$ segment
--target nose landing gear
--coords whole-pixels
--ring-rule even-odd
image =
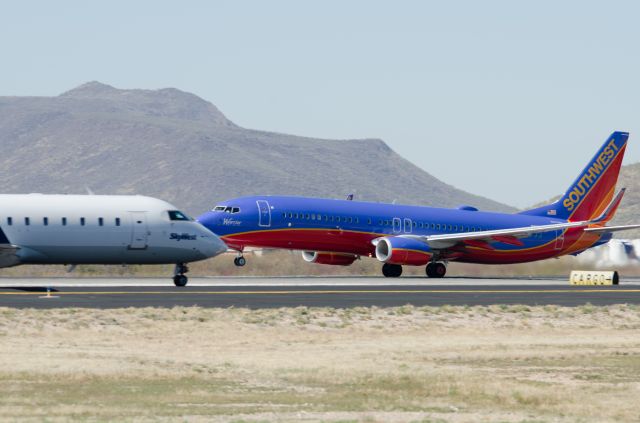
[[[189,270],[187,266],[183,263],[178,263],[175,267],[173,281],[175,285],[179,287],[183,287],[187,285],[188,279],[185,275]]]
[[[241,267],[245,265],[246,263],[246,259],[241,255],[240,255],[234,259],[234,264],[239,267]]]

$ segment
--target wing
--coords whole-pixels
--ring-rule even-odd
[[[605,233],[621,231],[635,229],[640,228],[640,225],[636,224],[637,225],[624,225],[604,227],[593,227],[584,229],[585,232],[594,233]]]
[[[523,245],[519,238],[528,237],[536,233],[541,233],[574,228],[586,227],[592,222],[586,221],[572,222],[553,224],[503,229],[449,234],[418,236],[420,235],[400,235],[404,237],[418,239],[424,242],[433,249],[444,249],[449,248],[459,243],[464,243],[474,246],[481,246],[493,242],[500,242],[515,245]]]

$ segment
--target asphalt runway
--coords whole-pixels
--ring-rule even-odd
[[[0,307],[39,308],[73,307],[96,308],[151,307],[168,307],[181,306],[270,308],[303,306],[347,308],[362,306],[392,307],[410,304],[416,306],[513,304],[577,306],[589,303],[595,305],[628,304],[640,304],[640,282],[636,280],[623,281],[617,286],[570,286],[565,279],[494,279],[446,278],[435,283],[425,278],[402,278],[391,284],[387,278],[302,278],[195,278],[184,288],[174,287],[167,279],[128,279],[106,278],[84,279],[46,278],[38,279],[0,278]]]

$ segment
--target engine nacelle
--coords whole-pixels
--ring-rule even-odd
[[[376,246],[375,253],[378,260],[384,263],[403,265],[413,265],[418,266],[425,265],[431,260],[432,252],[427,244],[416,239],[396,237],[386,237],[378,239]]]
[[[303,258],[306,262],[319,264],[336,265],[347,266],[352,264],[357,258],[357,256],[352,254],[338,253],[315,252],[311,251],[303,251],[302,254]]]

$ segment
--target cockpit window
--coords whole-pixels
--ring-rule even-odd
[[[181,212],[176,210],[172,210],[168,212],[170,220],[175,221],[188,221],[192,219],[188,217],[188,216]]]
[[[240,213],[240,209],[239,207],[227,206],[216,206],[213,210],[213,211],[222,212],[233,214]]]

